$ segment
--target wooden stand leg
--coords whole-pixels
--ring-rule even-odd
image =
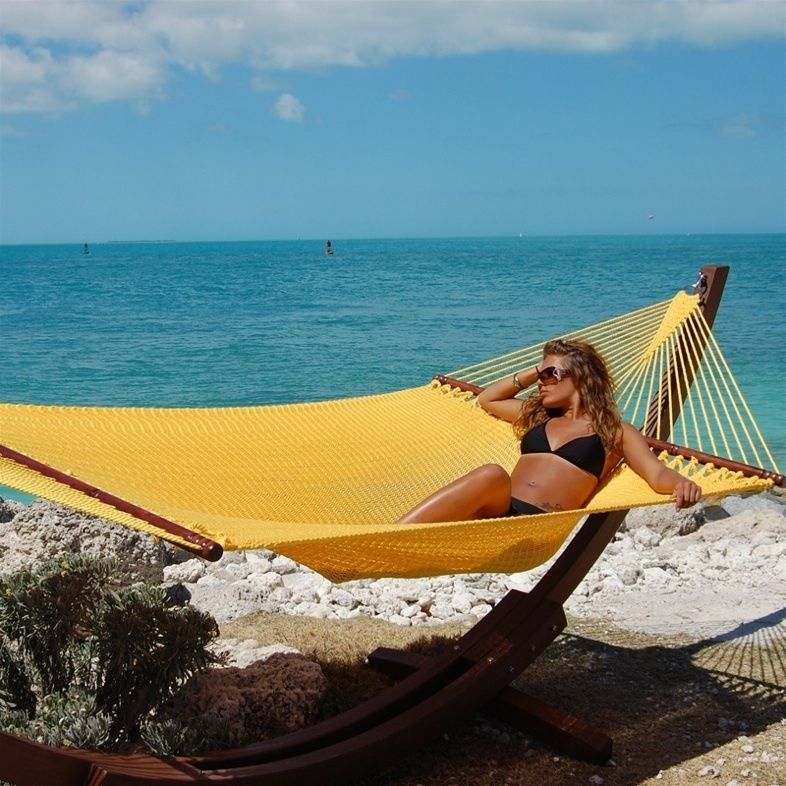
[[[574,758],[598,764],[605,763],[612,755],[612,739],[580,719],[565,711],[550,705],[513,687],[506,687],[483,709],[491,715],[541,740],[556,750]],[[381,671],[395,678],[402,678],[429,662],[428,656],[387,648],[378,648],[368,656],[369,663]]]
[[[513,687],[507,687],[486,708],[493,717],[502,720],[544,742],[554,749],[573,758],[597,764],[605,764],[612,756],[612,740],[609,736],[568,712],[547,703]]]

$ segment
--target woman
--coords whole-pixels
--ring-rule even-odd
[[[518,372],[489,386],[478,397],[479,404],[489,413],[512,423],[517,437],[521,438],[521,456],[511,474],[495,463],[481,466],[435,492],[400,519],[400,523],[455,521],[576,509],[585,505],[607,473],[622,459],[658,493],[670,494],[678,509],[694,505],[701,497],[701,487],[664,465],[651,452],[641,433],[628,423],[621,422],[613,396],[611,377],[604,360],[590,344],[579,340],[554,340],[545,344],[542,364]],[[537,381],[538,391],[523,401],[514,397],[518,392]]]

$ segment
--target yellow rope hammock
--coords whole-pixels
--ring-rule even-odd
[[[511,470],[519,450],[509,425],[483,413],[471,396],[434,383],[384,395],[294,405],[211,409],[159,409],[0,405],[0,444],[219,542],[226,549],[270,548],[312,568],[334,581],[383,576],[413,577],[446,573],[525,570],[552,557],[583,514],[667,502],[625,466],[618,469],[584,510],[517,518],[400,526],[394,520],[429,493],[477,465],[493,461]],[[761,466],[776,466],[699,308],[697,296],[679,293],[675,298],[570,334],[590,341],[607,357],[617,383],[617,396],[624,419],[641,424],[671,367],[676,381],[663,392],[666,407],[687,395],[672,435],[682,444]],[[0,457],[0,483],[183,544],[183,540],[10,459]],[[706,497],[762,490],[772,482],[680,459],[670,459],[660,458],[701,485]],[[482,386],[539,360],[542,344],[538,344],[451,374]]]

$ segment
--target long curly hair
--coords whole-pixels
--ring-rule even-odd
[[[620,435],[621,419],[613,394],[613,380],[604,359],[591,344],[580,339],[557,339],[545,343],[543,350],[543,357],[554,355],[561,357],[565,368],[569,370],[580,395],[581,403],[608,454],[615,450]],[[549,410],[543,406],[537,390],[524,399],[520,415],[513,424],[516,435],[520,438],[534,427],[559,414],[558,411]]]

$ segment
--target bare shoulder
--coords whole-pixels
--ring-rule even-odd
[[[634,442],[643,442],[644,439],[640,431],[634,427],[631,423],[625,422],[621,422],[621,435],[623,440],[626,441],[630,440]]]
[[[622,444],[624,457],[626,461],[638,474],[643,476],[648,482],[662,469],[663,465],[659,462],[650,449],[648,442],[638,429],[629,423],[622,423],[623,440]]]
[[[621,441],[622,449],[626,456],[632,451],[640,452],[645,451],[649,452],[649,447],[647,442],[639,430],[634,426],[627,422],[622,422],[621,427]]]

